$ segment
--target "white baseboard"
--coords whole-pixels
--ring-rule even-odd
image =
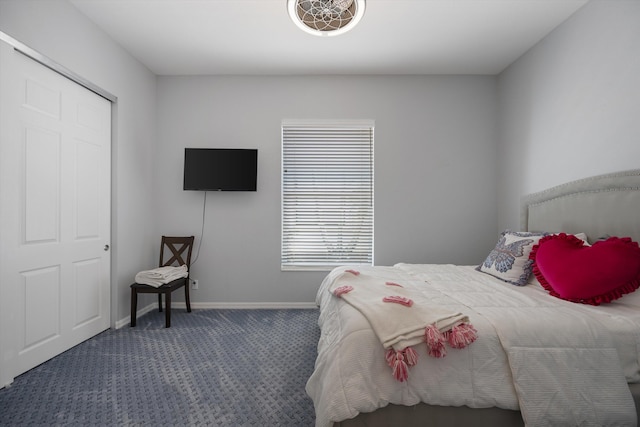
[[[150,304],[137,311],[137,318],[138,318],[154,309],[157,309],[157,302],[155,302]],[[131,317],[132,316],[128,316],[123,319],[117,321],[115,325],[116,329],[120,329],[121,327],[128,326],[130,325]]]
[[[315,303],[307,302],[270,302],[248,303],[236,302],[224,303],[211,302],[207,303],[191,303],[192,309],[269,309],[313,309],[318,307]],[[178,307],[186,308],[186,304],[183,302],[179,302],[175,304]]]
[[[226,303],[212,302],[191,302],[192,309],[314,309],[318,307],[314,302],[264,302],[254,303],[230,302]],[[154,302],[137,311],[137,318],[157,308],[157,302]],[[130,316],[116,322],[116,329],[130,325]],[[186,309],[186,302],[173,302],[171,308]]]

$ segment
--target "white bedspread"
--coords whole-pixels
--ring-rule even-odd
[[[467,348],[452,352],[442,359],[427,357],[425,346],[415,346],[420,362],[411,368],[408,381],[400,383],[393,378],[385,361],[383,347],[360,312],[327,291],[336,275],[329,274],[318,291],[317,302],[321,309],[319,321],[321,332],[315,369],[307,384],[307,391],[316,406],[316,427],[328,427],[333,422],[355,417],[359,412],[371,412],[388,404],[414,405],[420,402],[446,406],[493,407],[521,410],[527,426],[550,425],[561,422],[565,425],[636,425],[635,407],[626,383],[640,381],[638,350],[640,346],[640,293],[636,292],[606,306],[595,307],[574,304],[551,297],[536,283],[523,287],[516,287],[474,270],[471,266],[397,264],[393,267],[357,267],[361,272],[392,281],[402,281],[403,286],[453,311],[465,313],[478,332],[478,340]]]

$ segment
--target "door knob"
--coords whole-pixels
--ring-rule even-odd
[[[104,251],[108,251],[110,247],[108,244],[105,244],[104,249]]]

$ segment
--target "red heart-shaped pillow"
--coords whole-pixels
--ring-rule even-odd
[[[533,272],[540,283],[551,295],[574,302],[596,305],[612,301],[637,289],[640,285],[640,246],[629,238],[612,237],[603,241],[599,241],[591,246],[583,246],[584,242],[572,235],[561,233],[542,238],[533,248],[529,258],[534,261]]]

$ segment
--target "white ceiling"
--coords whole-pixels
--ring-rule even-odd
[[[68,0],[79,10],[157,75],[268,74],[272,75],[317,74],[498,74],[590,0],[367,0],[364,18],[352,31],[336,37],[319,37],[305,33],[293,24],[288,15],[286,0]]]

